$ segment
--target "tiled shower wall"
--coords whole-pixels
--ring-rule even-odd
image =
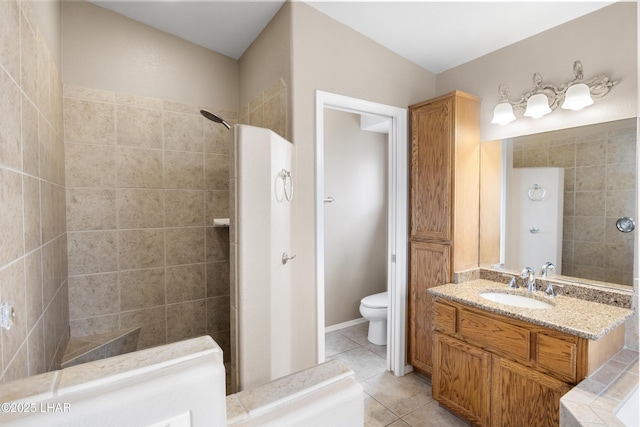
[[[10,330],[2,329],[0,344],[0,372],[3,383],[58,368],[69,336],[67,285],[67,242],[65,218],[65,183],[61,77],[39,30],[31,18],[29,3],[3,0],[0,4],[0,302],[9,302],[15,308],[15,322]]]
[[[246,124],[259,127],[270,129],[284,138],[288,140],[287,99],[287,90],[286,85],[281,78],[279,81],[273,84],[240,109],[238,116],[238,123]]]
[[[554,133],[549,133],[545,140],[525,141],[515,139],[513,167],[541,167],[546,166],[563,167],[565,171],[562,274],[571,276],[627,285],[633,285],[633,273],[634,233],[623,233],[617,230],[615,223],[618,218],[624,216],[634,217],[636,190],[635,184],[636,136],[635,119],[605,124],[588,126],[589,133],[582,130],[579,136],[567,136],[567,130],[558,132],[559,137],[554,137]]]
[[[69,253],[69,312],[72,338],[137,326],[142,326],[138,349],[209,334],[225,349],[225,359],[229,358],[229,228],[213,228],[213,218],[229,216],[229,145],[232,134],[223,126],[207,120],[198,113],[202,107],[180,104],[164,100],[69,86],[64,86],[64,108],[67,190],[67,222]],[[236,122],[235,114],[208,108],[231,122]]]

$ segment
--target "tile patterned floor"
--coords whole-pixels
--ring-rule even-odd
[[[468,424],[452,415],[444,409],[432,398],[430,381],[412,373],[399,378],[390,372],[386,372],[386,346],[377,346],[368,342],[367,337],[368,323],[363,323],[358,325],[327,333],[325,340],[325,355],[327,360],[336,359],[354,371],[365,392],[365,427],[385,426],[398,427],[408,426],[415,427],[435,426],[442,427],[468,426]]]

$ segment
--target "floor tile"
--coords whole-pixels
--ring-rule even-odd
[[[411,426],[401,419],[397,420],[399,421],[394,422],[391,424],[389,424],[389,427],[409,427]]]
[[[336,355],[330,358],[338,361],[350,369],[354,371],[356,379],[359,381],[363,381],[367,379],[383,373],[386,371],[386,363],[385,359],[362,347],[359,347]]]
[[[455,417],[433,400],[430,380],[413,373],[398,378],[391,372],[386,372],[386,356],[387,346],[377,346],[367,341],[368,323],[363,323],[326,334],[325,347],[325,355],[327,359],[336,359],[354,372],[364,389],[365,419],[365,427],[417,427],[424,426],[453,427],[466,426],[465,422]]]
[[[365,394],[364,402],[365,410],[365,427],[379,427],[386,426],[400,418],[370,396]]]
[[[402,418],[406,423],[412,427],[464,427],[469,425],[469,424],[453,415],[443,408],[439,406],[438,402],[432,401],[407,415]]]
[[[370,343],[367,344],[363,346],[363,347],[371,351],[381,357],[386,359],[387,355],[387,346],[385,345],[377,345]]]
[[[325,357],[328,358],[340,353],[360,347],[361,345],[343,335],[339,331],[336,331],[325,334]]]
[[[408,374],[402,377],[396,377],[392,372],[386,372],[382,375],[379,375],[362,382],[361,383],[366,393],[368,394],[397,415],[402,417],[414,411],[420,407],[433,401],[430,384],[414,374]]]
[[[339,330],[343,335],[352,340],[365,347],[369,342],[367,338],[368,332],[369,323],[367,322]]]

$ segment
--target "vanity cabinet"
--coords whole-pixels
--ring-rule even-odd
[[[534,369],[528,368],[505,358],[493,357],[492,362],[491,405],[491,424],[483,425],[504,426],[525,426],[530,427],[559,426],[559,418],[560,398],[572,388],[570,385],[551,376],[543,374]]]
[[[456,339],[435,332],[434,337],[434,360],[435,370],[433,376],[433,397],[447,407],[469,421],[476,424],[486,426],[490,425],[491,373],[491,353]]]
[[[560,397],[597,368],[624,344],[624,329],[620,327],[598,341],[593,341],[562,332],[493,313],[438,297],[434,302],[433,325],[435,337],[432,386],[434,399],[453,412],[473,423],[482,426],[559,426]]]
[[[434,298],[427,294],[427,289],[450,282],[454,272],[478,266],[479,208],[479,98],[457,91],[452,93],[409,107],[410,119],[409,248],[408,319],[408,361],[416,371],[431,376],[433,340],[431,323]]]
[[[425,290],[449,282],[450,245],[418,242],[410,242],[410,262],[409,279],[411,284],[408,295],[410,316],[409,329],[411,337],[408,341],[408,352],[410,356],[410,362],[416,371],[424,373],[431,373],[433,348],[432,329],[432,321],[433,317],[431,312],[435,298]]]

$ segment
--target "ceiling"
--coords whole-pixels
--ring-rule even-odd
[[[405,58],[436,74],[601,8],[614,2],[574,1],[557,2],[553,1],[534,2],[430,1],[313,1],[307,0],[308,4],[325,14],[359,32]],[[131,0],[99,0],[94,3],[148,25],[235,59],[239,59],[280,8],[285,0],[196,0]]]

